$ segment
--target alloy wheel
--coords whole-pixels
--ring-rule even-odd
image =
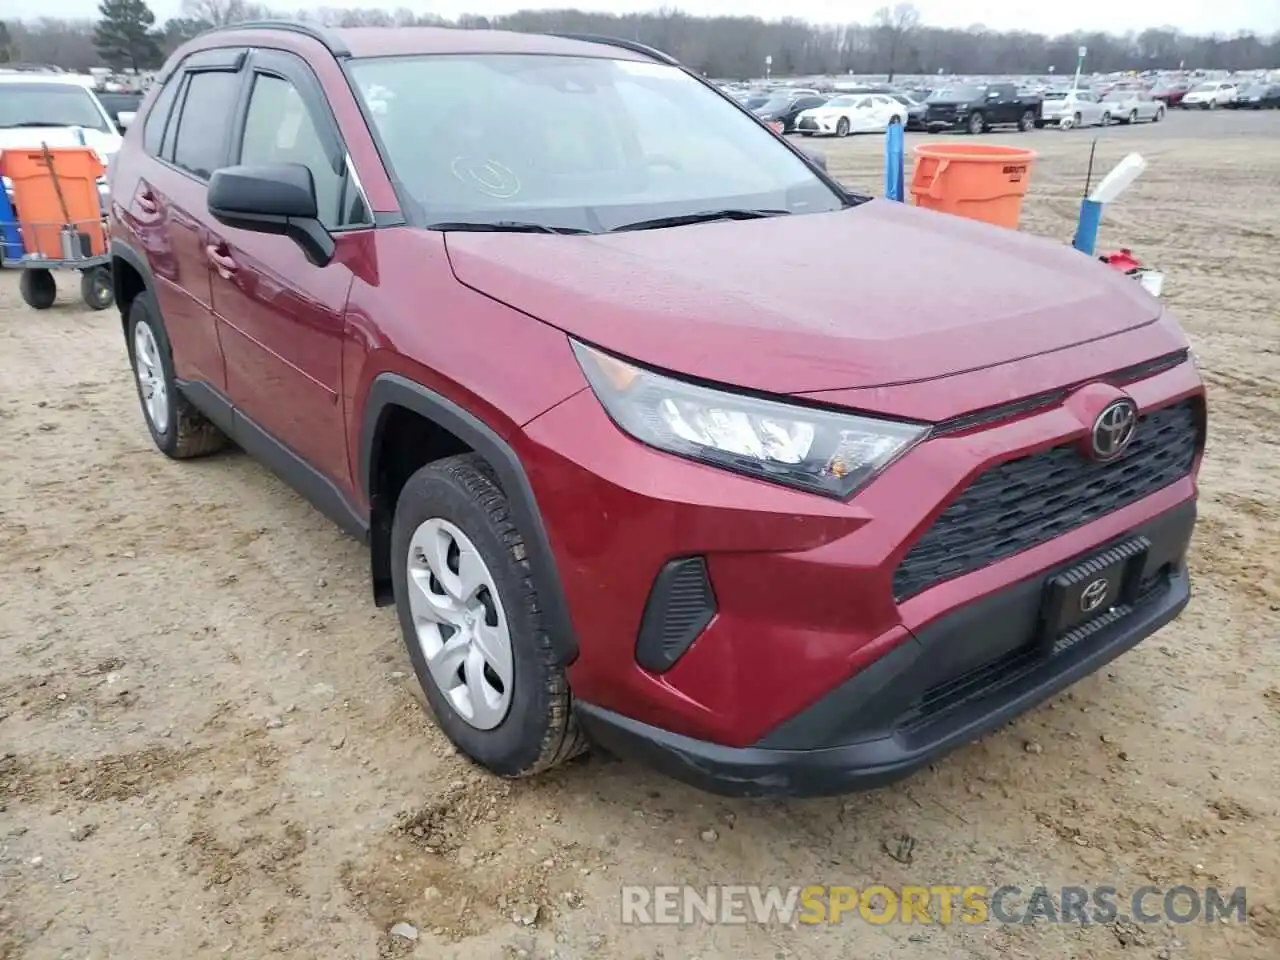
[[[163,434],[169,427],[169,401],[166,381],[154,332],[146,321],[138,320],[134,326],[134,366],[147,417],[157,434]]]

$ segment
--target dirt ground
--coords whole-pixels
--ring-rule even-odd
[[[1167,302],[1186,323],[1210,388],[1211,430],[1193,558],[1194,601],[1181,620],[1061,697],[895,787],[845,798],[783,803],[724,801],[675,784],[636,765],[594,756],[535,781],[507,784],[483,775],[455,753],[421,708],[392,611],[370,606],[366,553],[243,453],[179,465],[154,452],[137,405],[116,314],[86,312],[69,295],[43,315],[23,307],[14,274],[0,275],[0,958],[363,957],[756,958],[1274,958],[1280,955],[1280,301],[1280,115],[1173,116],[1159,127],[1113,128],[1099,137],[1101,170],[1134,148],[1148,156],[1150,170],[1106,217],[1103,246],[1127,245],[1167,272]],[[621,923],[621,884],[736,883],[1115,885],[1123,897],[1140,886],[1247,887],[1247,924],[913,925],[633,927]],[[1092,134],[1056,131],[990,137],[1038,149],[1025,227],[1069,240]],[[823,142],[834,172],[863,189],[879,190],[880,139]],[[417,928],[416,943],[388,932],[401,920]]]

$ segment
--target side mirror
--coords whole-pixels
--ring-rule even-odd
[[[136,112],[132,111],[122,111],[116,114],[116,126],[119,132],[123,133],[132,123],[136,116]]]
[[[813,165],[825,172],[827,171],[827,162],[825,154],[813,150],[801,148],[801,151]]]
[[[209,181],[207,203],[210,214],[221,223],[233,228],[288,237],[298,244],[311,262],[318,266],[326,265],[334,255],[335,243],[327,230],[319,221],[316,195],[311,171],[301,164],[284,163],[247,166],[234,166],[216,170]]]

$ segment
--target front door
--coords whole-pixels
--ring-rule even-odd
[[[317,80],[302,60],[281,51],[255,51],[251,58],[251,89],[239,125],[244,130],[234,164],[297,163],[312,171],[321,221],[333,234],[338,248],[330,263],[320,267],[309,261],[298,244],[285,237],[244,231],[213,222],[206,251],[212,267],[212,299],[226,363],[227,392],[239,412],[350,495],[352,491],[342,399],[342,354],[346,305],[353,278],[350,247],[360,242],[359,231],[372,225],[370,216],[348,167],[345,149]]]

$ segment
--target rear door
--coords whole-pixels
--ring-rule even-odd
[[[372,226],[371,216],[349,162],[343,141],[318,79],[301,58],[281,51],[255,50],[249,62],[246,101],[232,134],[232,164],[298,163],[311,170],[321,221],[334,237],[337,250],[325,266],[314,265],[290,238],[241,230],[211,221],[207,255],[213,266],[212,301],[226,361],[228,394],[241,414],[350,495],[352,488],[342,402],[342,354],[346,304],[354,276],[347,264],[359,261],[363,232]]]
[[[152,154],[127,201],[131,228],[143,248],[155,280],[154,292],[172,345],[175,374],[179,379],[204,382],[220,391],[225,390],[225,372],[211,307],[210,272],[206,252],[206,183],[213,170],[225,164],[230,128],[243,77],[241,71],[248,51],[228,48],[203,51],[189,57],[165,84],[147,118],[144,133],[144,150]]]

